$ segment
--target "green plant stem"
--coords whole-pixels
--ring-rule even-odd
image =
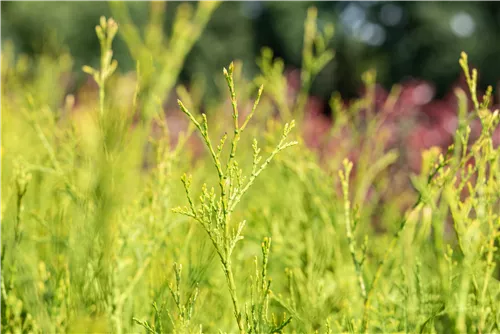
[[[366,300],[366,290],[365,283],[363,277],[362,270],[360,262],[356,259],[355,244],[351,223],[350,216],[351,207],[349,199],[349,175],[351,170],[352,164],[350,165],[345,165],[345,175],[343,172],[341,175],[344,198],[344,212],[346,233],[348,244],[349,250],[351,255],[352,261],[355,267],[356,274],[358,281],[362,298]]]
[[[359,262],[357,261],[355,252],[354,243],[353,237],[350,224],[350,220],[348,216],[349,215],[346,215],[345,222],[346,226],[346,230],[349,248],[349,249],[353,263],[354,264],[362,298],[366,300],[366,289],[361,267]],[[348,209],[349,205],[346,205],[346,209]]]
[[[101,82],[99,85],[99,105],[100,117],[102,118],[104,114],[104,107],[105,93],[104,82]]]
[[[229,204],[229,212],[232,212],[237,204],[240,200],[244,193],[246,193],[257,177],[269,164],[273,159],[277,153],[287,147],[292,146],[297,144],[297,142],[290,142],[285,144],[284,142],[286,138],[282,138],[276,149],[274,150],[257,171],[251,175],[247,183],[240,191],[235,197],[233,201]]]
[[[18,245],[21,240],[21,217],[22,201],[26,192],[25,188],[24,190],[18,189],[17,197],[16,202],[16,223],[14,231],[15,236],[14,241],[15,244],[14,247]]]
[[[224,257],[216,242],[212,240],[222,262],[231,297],[233,304],[234,312],[240,333],[245,333],[241,313],[238,303],[236,292],[236,288],[230,260],[232,249],[230,245],[229,225],[230,215],[229,205],[227,197],[226,182],[228,170],[225,175],[222,169],[221,163],[219,157],[215,152],[208,134],[206,116],[204,116],[204,122],[202,126],[185,107],[179,99],[178,103],[181,109],[191,120],[199,130],[210,152],[217,169],[221,194],[221,200],[223,213],[224,231],[224,237],[225,241],[224,250]],[[236,149],[236,143],[239,138],[238,117],[235,98],[232,98],[235,117],[235,136],[227,168],[230,168],[229,164],[234,157]]]
[[[0,255],[0,306],[5,307],[5,305],[4,305],[7,301],[7,289],[5,286],[5,273],[4,269],[5,253],[6,248],[7,248],[5,244],[3,244],[2,247]]]
[[[495,237],[495,231],[493,225],[493,223],[490,219],[490,232],[492,236],[490,239],[488,246],[489,247],[488,251],[484,282],[483,287],[481,294],[480,300],[481,306],[481,312],[480,322],[478,330],[479,333],[482,333],[485,325],[486,319],[485,300],[489,282],[493,272],[494,268],[493,257]]]
[[[99,108],[100,118],[102,119],[104,112],[105,89],[104,87],[105,85],[105,81],[104,70],[105,72],[107,66],[106,61],[106,49],[105,42],[101,40],[101,58],[98,84],[99,88]]]
[[[242,132],[253,115],[262,94],[262,85],[259,89],[258,95],[251,112],[240,127],[239,122],[239,116],[233,78],[234,64],[230,63],[229,70],[224,69],[224,74],[230,91],[231,101],[233,111],[234,135],[231,144],[230,154],[223,169],[220,157],[227,135],[223,136],[216,152],[213,146],[208,133],[208,124],[206,115],[202,114],[202,122],[198,121],[179,99],[178,104],[183,113],[185,113],[199,131],[211,155],[217,171],[221,196],[215,202],[215,194],[208,195],[205,184],[202,197],[201,218],[197,213],[189,192],[190,180],[184,175],[182,179],[191,209],[176,209],[175,211],[194,218],[199,221],[209,236],[221,261],[231,297],[235,316],[240,333],[245,333],[245,328],[237,297],[235,280],[231,264],[231,256],[237,241],[242,239],[241,232],[246,221],[240,223],[235,234],[231,236],[230,225],[231,213],[243,195],[253,183],[255,179],[271,161],[278,152],[298,142],[291,142],[285,143],[286,138],[294,125],[294,121],[286,124],[280,142],[263,164],[259,166],[260,158],[256,140],[254,140],[254,158],[252,172],[248,182],[243,187],[240,168],[235,160],[238,143]],[[235,182],[237,186],[237,191],[231,183]],[[209,208],[206,204],[207,199],[211,203]],[[216,224],[213,224],[213,217],[215,213]]]
[[[471,256],[465,255],[464,265],[464,269],[462,274],[462,278],[460,282],[458,297],[458,316],[456,322],[456,331],[459,333],[467,333],[466,318],[466,313],[465,315],[467,300],[471,278],[470,272],[471,268],[472,262]]]
[[[373,297],[374,291],[379,281],[384,267],[394,249],[402,235],[405,228],[407,224],[408,218],[415,211],[420,209],[421,203],[421,198],[418,199],[412,210],[402,221],[399,228],[386,251],[381,261],[380,261],[374,277],[371,284],[369,291],[365,299],[362,324],[362,332],[367,332],[368,328],[369,316],[369,311]]]
[[[131,294],[141,278],[144,274],[151,261],[151,257],[148,257],[144,262],[135,275],[127,288],[123,293],[118,296],[114,306],[113,318],[115,326],[116,333],[120,334],[123,333],[123,329],[122,318],[124,304],[127,299]]]
[[[232,270],[231,261],[229,258],[225,261],[223,261],[224,272],[226,277],[231,297],[233,303],[234,313],[240,333],[242,334],[245,333],[243,321],[242,316],[240,311],[237,297],[236,292],[236,286],[234,280],[234,276]]]

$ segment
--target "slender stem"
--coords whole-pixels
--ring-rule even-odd
[[[374,292],[382,273],[384,267],[389,258],[390,254],[394,251],[394,249],[398,242],[407,224],[408,219],[407,217],[411,216],[411,212],[408,216],[403,219],[399,228],[386,251],[382,259],[379,263],[377,270],[371,284],[370,289],[366,297],[364,305],[363,317],[362,324],[362,332],[366,332],[368,328],[369,315],[369,311]],[[420,208],[421,200],[419,199],[414,206],[412,212]]]
[[[464,266],[460,283],[458,297],[458,313],[456,323],[456,331],[459,333],[463,333],[467,332],[466,317],[466,312],[467,298],[469,291],[471,277],[470,270],[471,272],[472,259],[470,255],[465,255]]]
[[[99,85],[99,104],[100,116],[102,117],[104,114],[104,101],[105,95],[104,82],[101,82]]]
[[[351,228],[350,217],[350,204],[348,200],[345,200],[345,205],[344,209],[345,213],[345,219],[346,231],[348,242],[349,249],[351,256],[355,269],[362,298],[366,300],[366,296],[367,298],[365,283],[363,277],[361,266],[359,262],[356,258],[356,256],[354,244],[354,240]]]
[[[254,182],[257,177],[269,164],[273,159],[277,153],[281,151],[287,147],[292,146],[298,144],[295,141],[289,142],[285,144],[284,143],[286,136],[283,136],[276,148],[264,162],[260,167],[260,168],[253,173],[252,174],[246,184],[236,195],[229,205],[229,212],[232,212],[242,197]]]
[[[100,69],[98,77],[99,95],[99,106],[100,118],[102,118],[104,114],[104,110],[105,88],[105,80],[106,82],[105,72],[107,69],[106,57],[107,51],[107,44],[106,40],[102,39],[100,42],[101,50],[100,65]]]
[[[485,301],[487,292],[488,286],[492,272],[494,268],[493,258],[495,235],[495,231],[493,225],[493,223],[490,218],[489,224],[490,226],[490,232],[492,233],[492,237],[489,242],[488,246],[489,248],[487,257],[487,261],[485,273],[484,283],[480,299],[480,303],[482,304],[480,322],[478,332],[482,333],[485,325],[486,319]],[[500,218],[499,221],[500,223]]]
[[[240,333],[242,334],[245,333],[243,321],[242,316],[240,311],[237,297],[236,292],[236,287],[232,270],[231,263],[230,259],[227,259],[223,264],[225,274],[228,284],[231,297],[233,303],[234,313]]]
[[[359,261],[357,260],[355,250],[355,243],[352,229],[350,216],[351,206],[349,198],[349,178],[352,166],[352,164],[345,164],[345,172],[340,172],[340,176],[342,181],[342,185],[344,198],[344,212],[346,233],[348,244],[349,250],[351,255],[352,261],[355,267],[356,274],[358,281],[362,298],[366,300],[366,292],[365,283],[363,278],[361,265]]]
[[[24,190],[18,189],[18,191],[16,203],[16,223],[14,231],[15,236],[14,241],[15,239],[15,245],[16,245],[20,242],[21,238],[21,218],[22,200],[26,192],[26,190]]]

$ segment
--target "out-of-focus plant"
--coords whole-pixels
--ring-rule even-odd
[[[195,12],[190,4],[184,3],[178,7],[172,29],[171,36],[166,40],[163,31],[164,14],[167,6],[167,2],[151,2],[150,20],[145,30],[143,38],[138,27],[134,25],[128,11],[126,3],[122,2],[110,2],[111,9],[121,26],[121,35],[124,39],[134,60],[138,63],[138,72],[140,76],[140,84],[141,90],[139,94],[143,98],[142,111],[141,115],[145,121],[150,120],[158,111],[157,99],[163,100],[172,90],[181,71],[186,57],[194,44],[199,38],[214,11],[220,4],[216,1],[198,2]]]
[[[307,18],[304,25],[305,29],[303,45],[301,75],[300,76],[300,89],[292,104],[289,101],[289,94],[285,77],[283,76],[284,66],[283,60],[279,59],[273,59],[273,53],[271,49],[263,47],[261,56],[257,62],[262,74],[255,79],[258,84],[265,84],[269,89],[269,95],[276,105],[283,119],[296,118],[302,123],[304,109],[313,80],[318,74],[334,57],[334,52],[327,47],[334,35],[334,28],[332,24],[327,25],[322,32],[318,32],[317,23],[317,9],[314,7],[310,7],[307,13]]]
[[[262,268],[259,270],[257,257],[255,257],[255,276],[251,276],[251,282],[252,280],[250,306],[246,305],[245,309],[246,321],[246,333],[282,333],[283,329],[291,322],[292,317],[287,318],[284,314],[283,320],[279,322],[273,313],[272,319],[269,319],[269,305],[271,290],[270,291],[271,280],[268,276],[268,265],[271,242],[271,238],[265,238],[261,245],[262,253]]]
[[[182,298],[180,290],[181,286],[182,272],[182,265],[175,263],[174,265],[175,281],[175,287],[171,282],[168,286],[169,291],[177,309],[177,316],[175,316],[167,309],[165,309],[165,304],[158,307],[156,303],[153,303],[154,315],[154,320],[155,324],[151,324],[146,321],[142,321],[138,319],[134,318],[133,319],[136,323],[146,329],[148,333],[162,334],[167,332],[164,328],[162,321],[162,313],[166,313],[171,323],[173,333],[179,333],[194,332],[194,326],[190,323],[192,318],[196,301],[198,294],[198,288],[196,287],[189,295],[184,303],[181,302]],[[200,326],[200,333],[202,333],[202,327]]]
[[[100,25],[96,26],[96,33],[100,43],[101,48],[100,69],[97,70],[89,66],[84,66],[83,71],[88,74],[91,75],[99,87],[99,113],[100,117],[103,117],[105,110],[104,104],[105,94],[105,87],[108,80],[115,71],[118,65],[117,61],[113,59],[112,43],[115,36],[118,31],[118,24],[112,19],[106,20],[105,16],[100,18]]]
[[[498,211],[500,200],[497,183],[499,175],[499,149],[493,149],[492,135],[499,123],[498,109],[492,112],[488,109],[491,96],[491,87],[484,96],[483,102],[479,104],[476,92],[477,73],[474,69],[471,75],[467,62],[467,55],[463,53],[459,63],[464,70],[474,106],[474,116],[481,120],[482,128],[481,136],[473,143],[469,143],[470,121],[466,116],[466,97],[464,91],[457,91],[460,107],[460,125],[455,136],[455,145],[449,147],[446,155],[436,152],[427,154],[420,176],[412,178],[413,183],[419,194],[415,203],[402,220],[393,238],[376,267],[367,291],[362,267],[366,254],[366,245],[362,247],[362,259],[357,260],[349,221],[350,209],[348,195],[348,176],[352,167],[350,163],[345,164],[345,173],[340,173],[344,191],[347,234],[353,261],[358,276],[360,293],[364,300],[364,309],[361,327],[362,332],[371,330],[370,319],[373,312],[372,304],[375,298],[375,290],[379,288],[384,269],[397,246],[412,225],[413,230],[419,216],[432,214],[433,220],[424,220],[418,234],[429,234],[431,221],[434,235],[434,252],[438,258],[437,266],[441,275],[446,276],[446,251],[443,244],[445,236],[443,225],[450,211],[458,248],[461,254],[459,277],[450,277],[451,282],[455,281],[457,290],[452,291],[454,285],[443,286],[441,313],[444,309],[454,320],[455,329],[459,332],[474,330],[488,332],[497,326],[495,320],[486,316],[486,309],[491,309],[491,298],[486,298],[494,266],[493,257],[495,249],[495,242],[499,237],[499,221]],[[415,242],[420,239],[411,233],[410,247],[423,247]],[[471,283],[476,291],[470,300],[469,290]],[[429,319],[417,327],[423,331]],[[477,277],[473,272],[483,272],[485,276]],[[477,308],[478,312],[465,312],[472,307]],[[384,298],[379,296],[378,303],[384,303]],[[474,165],[470,164],[470,158],[474,159]],[[477,196],[483,196],[480,201]],[[465,189],[468,193],[463,196]]]

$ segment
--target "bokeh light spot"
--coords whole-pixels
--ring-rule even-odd
[[[379,17],[382,23],[387,26],[394,26],[398,25],[401,21],[403,16],[403,10],[400,6],[393,4],[386,4],[381,8]]]
[[[369,22],[364,24],[361,28],[359,32],[359,38],[365,43],[374,46],[379,46],[383,44],[386,38],[386,34],[384,28],[377,24],[369,23]]]
[[[475,29],[475,22],[471,15],[465,12],[459,12],[452,17],[450,21],[450,25],[452,30],[457,36],[462,37],[469,37],[474,33]]]

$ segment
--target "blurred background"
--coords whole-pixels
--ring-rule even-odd
[[[257,73],[256,59],[265,45],[271,47],[277,56],[283,58],[288,69],[300,68],[305,16],[307,8],[312,5],[318,8],[319,26],[334,22],[335,34],[332,47],[336,50],[336,57],[320,74],[313,84],[311,95],[317,97],[326,104],[332,91],[340,91],[344,97],[355,97],[359,92],[361,73],[370,68],[377,68],[379,82],[388,90],[392,84],[415,79],[430,81],[435,88],[436,97],[444,96],[459,76],[458,58],[461,51],[466,51],[472,64],[480,69],[482,86],[488,84],[497,85],[500,68],[500,5],[496,2],[398,2],[382,1],[360,2],[356,1],[334,2],[271,2],[249,1],[245,2],[224,2],[215,12],[202,36],[190,53],[180,77],[181,81],[188,82],[196,75],[205,76],[209,93],[216,94],[217,86],[210,83],[231,60],[238,59],[244,61],[244,72],[250,77]],[[10,39],[15,43],[16,51],[34,55],[45,52],[58,52],[62,42],[75,58],[75,70],[85,64],[98,65],[99,46],[94,29],[101,15],[111,16],[107,2],[2,2],[1,36],[3,41]],[[123,41],[119,36],[114,44],[115,56],[119,61],[121,71],[133,70],[135,66]],[[150,6],[147,2],[127,2],[135,24],[142,26],[147,22]],[[167,34],[178,2],[168,2],[164,28]],[[80,72],[80,80],[85,76]]]

